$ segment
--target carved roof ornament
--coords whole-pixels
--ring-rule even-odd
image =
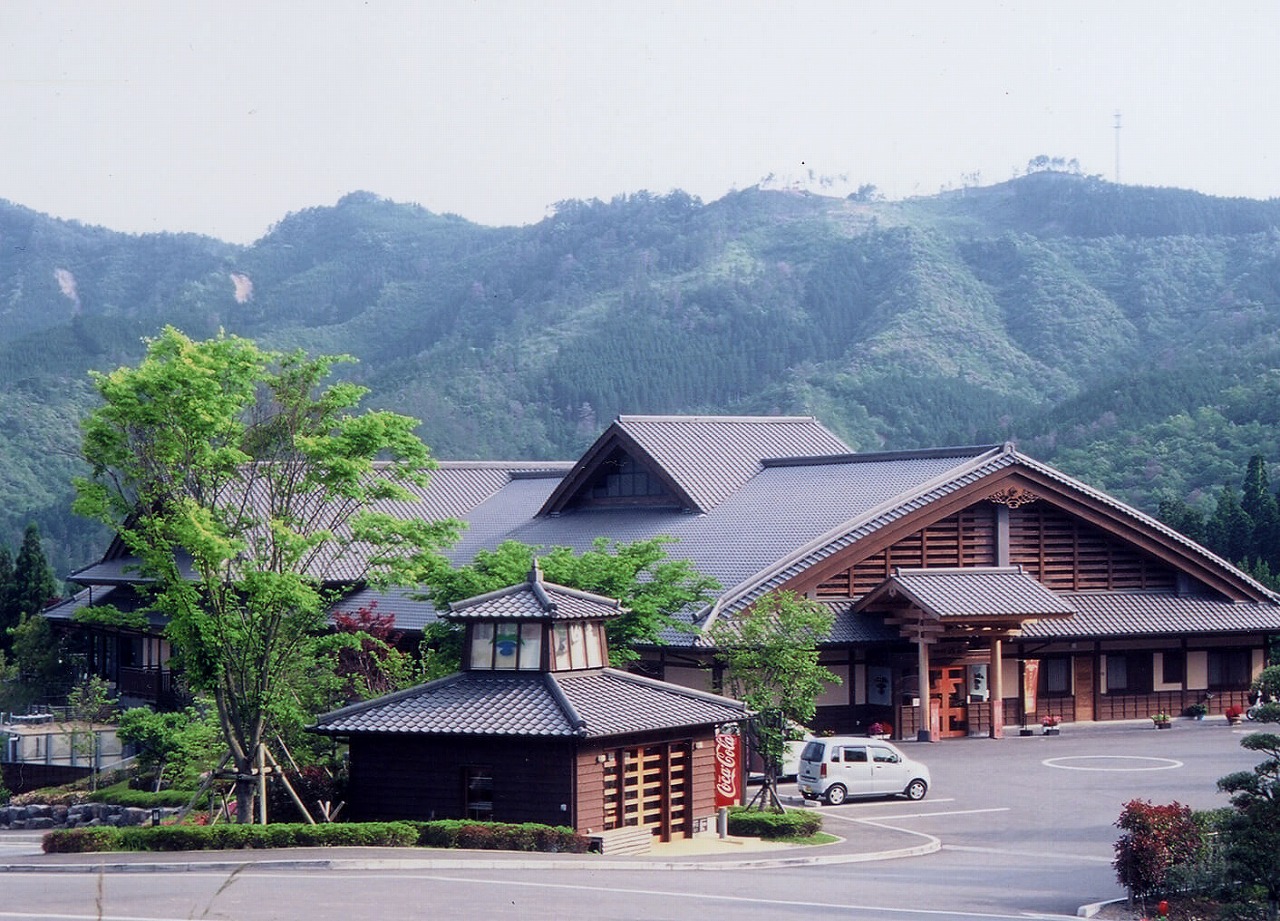
[[[999,490],[988,496],[989,501],[1012,508],[1016,508],[1033,503],[1040,498],[1037,494],[1025,487],[1014,485],[1010,485]]]

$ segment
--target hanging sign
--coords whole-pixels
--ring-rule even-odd
[[[741,739],[738,735],[716,734],[714,744],[715,786],[716,808],[738,805],[742,798],[742,785]]]

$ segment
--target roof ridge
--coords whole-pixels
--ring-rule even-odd
[[[760,459],[763,467],[775,467],[874,462],[882,462],[913,459],[938,459],[950,457],[974,457],[1006,448],[1007,444],[990,444],[926,449],[912,449],[896,451],[870,452],[862,452],[828,455],[816,455],[770,458]]]
[[[706,422],[771,423],[818,423],[816,416],[807,415],[785,416],[763,415],[752,416],[730,415],[663,415],[619,414],[616,418],[617,423],[638,422],[687,422],[691,423]]]

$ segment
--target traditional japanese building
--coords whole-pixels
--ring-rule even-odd
[[[1242,701],[1280,627],[1280,599],[1240,570],[1156,520],[1004,444],[894,452],[857,453],[811,417],[620,416],[576,462],[560,464],[445,463],[416,504],[399,504],[395,514],[461,517],[468,526],[451,555],[461,562],[508,539],[542,547],[589,548],[597,537],[624,542],[664,535],[674,539],[667,549],[722,585],[712,605],[685,613],[695,630],[643,651],[642,673],[713,693],[721,687],[719,669],[706,636],[712,624],[739,616],[767,591],[788,590],[830,606],[836,625],[823,647],[824,663],[844,680],[822,696],[815,728],[857,733],[874,721],[891,724],[899,738],[992,734],[1050,715],[1069,721],[1114,720],[1182,710],[1206,699],[1212,712]],[[417,630],[437,616],[428,603],[351,584],[344,608],[372,602],[396,614],[398,629]],[[103,561],[75,576],[87,585],[131,591],[128,559],[116,547]]]
[[[710,829],[716,806],[714,744],[717,727],[736,728],[749,714],[737,701],[610,668],[604,622],[618,613],[618,602],[543,581],[536,564],[527,582],[453,605],[442,616],[465,627],[463,671],[450,677],[321,716],[312,731],[344,739],[349,744],[351,780],[348,793],[351,815],[359,820],[451,818],[568,825],[587,835],[631,827],[647,829],[664,841]]]

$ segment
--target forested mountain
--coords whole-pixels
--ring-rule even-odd
[[[255,245],[238,247],[194,235],[126,235],[57,220],[0,202],[0,541],[15,546],[28,520],[38,521],[60,573],[99,554],[103,537],[69,515],[70,478],[76,469],[77,421],[93,399],[86,372],[137,361],[142,339],[168,322],[199,338],[223,328],[274,347],[354,354],[361,362],[345,371],[372,389],[370,402],[421,417],[423,436],[441,458],[573,458],[616,413],[813,413],[861,450],[1014,440],[1029,453],[1153,512],[1162,497],[1210,507],[1205,490],[1241,480],[1251,454],[1280,458],[1280,202],[1218,199],[1186,191],[1122,186],[1066,173],[1039,172],[999,185],[892,203],[748,188],[707,205],[683,193],[623,195],[609,202],[565,202],[536,226],[494,229],[361,193],[286,217]]]

